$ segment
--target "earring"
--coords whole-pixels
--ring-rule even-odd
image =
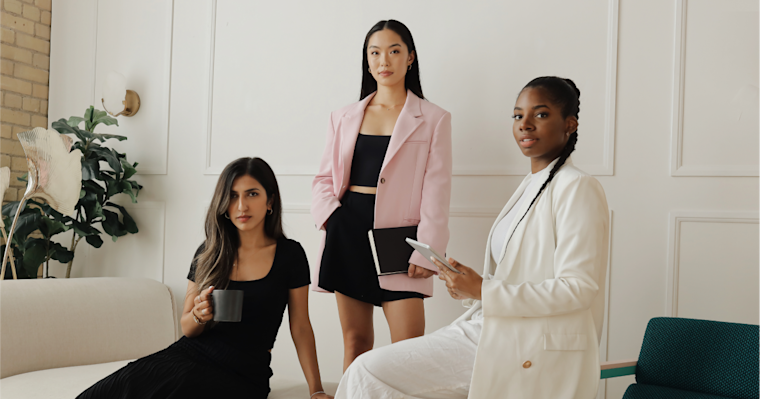
[[[224,215],[225,218],[230,219],[230,218],[227,212],[225,212]]]
[[[412,67],[412,65],[411,63],[408,67],[409,72],[410,71]]]
[[[371,75],[371,70],[368,66],[368,71]]]
[[[267,213],[268,215],[272,215],[273,214],[273,210],[272,209],[268,209]]]

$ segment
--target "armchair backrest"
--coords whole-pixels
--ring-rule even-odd
[[[753,325],[693,319],[660,317],[651,319],[647,327],[643,341],[636,371],[636,379],[639,384],[655,385],[733,398],[758,398],[758,345],[759,329],[758,325]]]

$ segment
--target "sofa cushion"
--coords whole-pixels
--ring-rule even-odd
[[[132,360],[91,365],[68,367],[37,371],[17,375],[0,380],[0,397],[4,399],[50,399],[63,398],[70,399],[75,397],[93,384],[124,366]],[[308,385],[302,380],[296,380],[273,378],[270,381],[271,392],[268,399],[301,399],[309,396]],[[334,394],[338,384],[325,382],[324,387],[329,394]]]
[[[67,367],[43,370],[20,374],[0,380],[0,396],[4,399],[36,399],[73,398],[98,381],[129,363],[130,360],[90,365]]]

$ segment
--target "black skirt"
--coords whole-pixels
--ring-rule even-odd
[[[256,398],[265,399],[269,393],[269,378],[272,374],[268,366],[272,355],[265,351],[260,355],[261,359],[242,359],[231,353],[218,353],[218,351],[229,352],[222,347],[208,348],[194,344],[195,338],[182,338],[165,349],[134,361],[96,383],[78,396],[77,399],[151,399],[204,397],[209,398],[219,397],[232,398]],[[230,361],[221,363],[213,359],[222,357]]]
[[[319,287],[331,292],[337,292],[355,299],[378,306],[385,302],[411,298],[425,298],[421,293],[405,291],[391,291],[380,288],[368,237],[368,233],[374,226],[375,195],[347,191],[341,200],[342,206],[336,209],[325,224],[326,236],[319,274]]]

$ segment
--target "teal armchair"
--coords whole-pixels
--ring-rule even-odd
[[[634,374],[637,382],[629,386],[622,399],[665,399],[721,399],[726,398],[745,399],[758,398],[759,382],[759,325],[753,325],[692,319],[659,317],[651,319],[646,330],[638,360],[602,363],[601,379]]]

